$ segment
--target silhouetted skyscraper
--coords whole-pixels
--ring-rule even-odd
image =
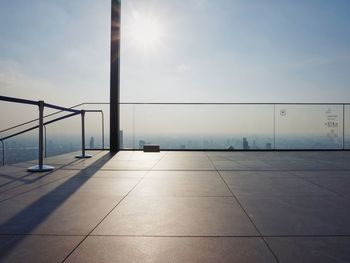
[[[249,144],[246,137],[243,137],[243,149],[245,150],[249,150],[250,148]]]
[[[94,137],[92,136],[89,143],[89,148],[91,149],[95,148],[94,141]]]
[[[119,139],[120,149],[123,149],[123,130],[120,130],[119,133]]]
[[[144,140],[139,140],[139,149],[143,149],[143,148],[146,143]]]

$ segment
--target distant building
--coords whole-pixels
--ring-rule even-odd
[[[143,149],[143,148],[146,143],[147,142],[143,140],[139,140],[139,149]]]
[[[119,145],[120,149],[123,149],[123,130],[120,130],[119,133],[119,137],[120,147]]]
[[[234,148],[231,144],[227,149],[228,150],[234,150]]]
[[[243,137],[243,149],[245,150],[249,150],[250,148],[249,144],[246,137]]]
[[[209,144],[208,140],[205,140],[203,141],[204,149],[208,149]]]
[[[93,135],[90,139],[89,146],[90,149],[94,149],[95,147],[94,143],[94,139]]]
[[[193,148],[193,144],[192,140],[189,140],[187,144],[189,149]]]
[[[266,143],[266,149],[272,149],[272,144],[270,143]]]

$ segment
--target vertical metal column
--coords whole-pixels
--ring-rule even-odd
[[[120,148],[120,140],[119,136],[120,126],[120,32],[121,10],[121,0],[112,0],[111,5],[111,53],[110,76],[110,152],[118,152]]]
[[[273,119],[273,137],[274,135],[273,139],[274,151],[276,148],[276,104],[274,104],[273,110],[274,114]]]
[[[135,137],[135,116],[136,118],[135,113],[135,104],[133,104],[133,150],[137,149],[135,148],[136,144]]]
[[[85,110],[81,110],[81,123],[82,135],[81,139],[82,143],[82,151],[81,155],[74,156],[77,158],[91,158],[92,156],[93,155],[86,154],[85,151]]]
[[[102,135],[101,133],[102,139],[102,147],[103,151],[105,147],[104,146],[104,115],[103,111],[101,111],[101,115],[102,121],[101,119],[102,123]]]
[[[342,145],[342,149],[345,150],[345,104],[343,104],[343,132]]]
[[[5,151],[4,147],[5,147],[3,140],[0,141],[2,145],[2,164],[4,167],[5,163]]]
[[[46,126],[44,123],[44,154],[45,152],[44,157],[47,158],[47,135]]]
[[[43,138],[44,122],[43,120],[44,116],[44,101],[38,101],[39,111],[39,156],[38,165],[33,166],[28,168],[27,170],[30,172],[45,172],[50,171],[54,169],[54,167],[46,165],[43,164],[43,160],[44,150],[43,145],[44,147],[44,136]]]

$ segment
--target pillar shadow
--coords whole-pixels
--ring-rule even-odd
[[[12,239],[4,245],[0,245],[0,260],[5,259],[8,254],[14,250],[21,241],[37,227],[42,223],[57,209],[95,174],[107,162],[116,154],[109,153],[101,157],[90,165],[82,170],[54,189],[29,205],[2,224],[0,226],[0,236],[9,236],[16,235],[16,238]],[[2,215],[7,211],[1,210]],[[78,176],[80,180],[76,180]]]

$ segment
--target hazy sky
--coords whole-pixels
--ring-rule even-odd
[[[350,102],[350,1],[344,0],[157,0],[122,0],[121,98],[123,102],[343,102]],[[109,101],[110,12],[110,0],[0,0],[0,94],[37,100],[42,99],[48,102],[68,106],[85,101]],[[1,103],[0,108],[0,125],[18,123],[37,116],[37,109],[23,110]],[[137,130],[145,132],[147,124],[142,123],[149,116],[164,123],[172,118],[184,121],[179,127],[191,127],[190,123],[179,117],[181,112],[174,112],[174,117],[158,109],[153,113],[137,108]],[[273,120],[269,109],[266,116],[259,118],[255,111],[249,114],[245,112],[241,119],[234,119],[242,125],[243,120]],[[125,111],[130,118],[123,119],[124,130],[133,128],[131,109]],[[209,126],[200,126],[201,121],[192,123],[195,130],[211,131]],[[219,121],[231,120],[233,115],[227,109]],[[317,126],[323,124],[326,109],[321,109]],[[201,120],[204,111],[194,111],[192,119]],[[271,129],[271,125],[266,125],[266,133]],[[249,123],[244,127],[254,130]],[[214,110],[210,110],[206,113],[208,117]],[[174,130],[169,123],[169,129]]]
[[[350,15],[350,2],[346,0],[325,1],[321,0],[293,0],[289,1],[265,0],[220,0],[216,1],[202,0],[123,0],[122,5],[122,74],[121,89],[122,101],[231,102],[350,102]],[[108,101],[109,73],[110,0],[58,0],[0,0],[0,91],[2,95],[26,97],[33,99],[43,99],[68,106],[83,101]]]
[[[122,76],[121,87],[122,101],[210,102],[350,102],[350,0],[292,0],[288,1],[266,0],[123,0],[122,5],[122,47],[121,68]],[[50,102],[69,106],[84,101],[108,101],[109,89],[110,0],[0,0],[0,94],[38,99],[42,98]]]

